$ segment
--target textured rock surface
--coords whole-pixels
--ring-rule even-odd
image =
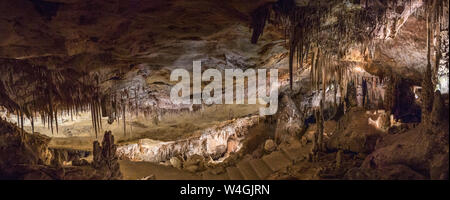
[[[362,110],[355,109],[346,115],[338,122],[337,131],[330,138],[327,142],[327,148],[331,150],[336,150],[341,149],[347,151],[358,153],[368,153],[372,152],[375,148],[376,143],[383,133],[377,130],[373,127],[367,126],[368,122],[364,120],[365,118],[365,112]]]
[[[279,103],[279,107],[276,116],[277,122],[277,126],[275,134],[275,143],[279,144],[280,143],[286,142],[292,137],[301,137],[305,130],[304,119],[303,113],[299,111],[299,110],[294,102],[288,94],[283,94],[279,96],[281,99]]]
[[[415,128],[400,134],[391,135],[387,135],[378,141],[374,151],[366,157],[360,168],[349,171],[349,176],[359,177],[359,179],[365,176],[369,179],[379,179],[376,175],[380,176],[388,175],[387,179],[423,179],[427,178],[436,179],[448,179],[448,151],[449,147],[448,140],[448,124],[444,124],[436,131],[432,132],[422,127]],[[397,176],[389,177],[389,172],[384,170],[392,171]],[[406,175],[401,175],[402,171]]]
[[[117,155],[122,159],[128,159],[134,161],[140,161],[159,162],[168,160],[174,156],[188,157],[195,154],[207,157],[216,155],[222,155],[226,156],[230,153],[238,151],[242,146],[241,142],[245,137],[248,132],[248,130],[257,124],[259,120],[259,116],[252,116],[225,122],[220,125],[202,131],[199,136],[177,141],[164,142],[147,139],[141,139],[138,143],[121,146],[117,148]],[[237,145],[229,141],[231,140],[236,141]]]
[[[15,126],[4,121],[0,119],[0,167],[2,171],[7,170],[15,165],[19,164],[44,165],[48,165],[51,163],[53,156],[52,152],[48,148],[48,144],[51,138],[37,133],[32,135],[22,131]]]
[[[1,94],[0,102],[7,107],[19,109],[21,104],[28,104],[34,101],[42,103],[48,100],[45,95],[32,94],[43,88],[35,87],[39,80],[50,84],[42,87],[54,93],[53,102],[64,104],[77,102],[84,104],[95,96],[90,92],[79,94],[78,90],[99,86],[100,98],[105,99],[111,94],[137,92],[131,100],[132,109],[156,107],[162,109],[181,109],[189,106],[175,106],[168,100],[168,93],[173,84],[169,79],[170,70],[177,68],[191,69],[193,60],[202,59],[204,68],[217,68],[222,70],[226,67],[244,69],[257,67],[287,69],[288,61],[288,47],[282,39],[286,31],[267,23],[258,33],[258,43],[252,44],[253,35],[248,31],[248,25],[254,29],[262,28],[253,22],[258,9],[276,3],[275,7],[290,1],[262,0],[215,2],[204,0],[186,1],[135,1],[127,2],[100,0],[95,2],[74,0],[42,1],[17,0],[1,2],[0,11],[2,15],[0,35],[0,66],[2,70],[11,72],[2,74],[0,78],[4,81],[0,88],[4,88],[6,92]],[[404,1],[398,0],[382,4],[370,1],[360,2],[360,6],[349,2],[341,3],[349,9],[363,9],[367,7],[371,10],[380,9],[381,13],[369,13],[374,17],[382,19],[369,28],[371,35],[378,39],[388,39],[375,50],[374,59],[367,61],[362,54],[349,54],[342,60],[356,64],[375,74],[394,72],[417,81],[425,65],[425,27],[423,18],[410,17],[424,2],[419,0]],[[300,9],[309,4],[324,7],[334,7],[324,26],[336,23],[337,10],[343,9],[340,2],[318,2],[306,0],[293,2]],[[440,73],[449,76],[445,61],[448,57],[448,42],[443,42],[443,68]],[[45,72],[49,76],[35,77],[40,72]],[[16,77],[9,83],[11,73]],[[105,114],[112,117],[110,108]],[[272,15],[270,21],[279,20]],[[445,36],[447,26],[441,32]],[[347,28],[354,29],[352,25],[347,24]],[[448,6],[443,11],[448,15]],[[448,41],[448,37],[443,37],[442,41]],[[30,72],[21,75],[21,71]],[[12,91],[20,91],[17,95]]]
[[[104,136],[101,147],[99,142],[95,141],[93,145],[93,162],[92,164],[94,168],[104,171],[110,179],[118,179],[122,178],[119,165],[117,156],[116,155],[117,147],[114,143],[114,137],[110,131],[106,131]]]
[[[169,159],[171,166],[172,164],[172,167],[176,168],[181,169],[183,165],[182,161],[178,158],[176,157],[172,157],[171,159],[170,157],[170,161]]]

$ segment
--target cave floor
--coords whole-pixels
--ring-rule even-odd
[[[250,158],[245,158],[236,165],[220,169],[216,168],[209,169],[205,171],[197,173],[192,173],[169,166],[148,162],[136,162],[125,160],[119,160],[121,171],[125,180],[136,180],[143,179],[147,177],[151,177],[156,180],[258,180],[262,179],[277,180],[306,180],[329,179],[339,179],[344,175],[345,169],[358,166],[362,163],[362,158],[357,158],[349,154],[344,154],[343,162],[343,166],[340,170],[335,168],[336,152],[332,153],[322,154],[318,162],[310,162],[305,158],[312,146],[309,144],[295,153],[291,152],[292,159],[283,151],[276,151],[267,155],[260,159]]]
[[[136,162],[125,160],[120,160],[119,162],[121,171],[123,175],[123,179],[128,180],[137,180],[141,179],[145,177],[154,175],[156,179],[161,180],[199,180],[203,178],[198,175],[184,171],[171,167],[149,162]]]
[[[319,159],[314,162],[310,161],[308,155],[311,151],[312,143],[300,144],[299,140],[292,143],[279,145],[275,151],[269,153],[264,151],[263,155],[254,157],[254,152],[249,151],[232,165],[209,168],[201,172],[193,173],[178,169],[168,165],[146,162],[136,162],[124,160],[119,161],[122,174],[124,175],[124,179],[130,180],[134,180],[152,176],[155,180],[258,180],[262,179],[277,180],[306,180],[329,179],[342,179],[346,171],[351,168],[360,166],[366,155],[362,154],[346,153],[342,153],[342,164],[340,168],[336,168],[336,156],[337,152],[329,151],[325,153],[320,153]],[[368,118],[373,118],[378,115],[360,110],[352,110],[353,119],[346,125],[357,132],[379,132],[373,126],[368,124]],[[325,139],[332,135],[337,125],[336,121],[325,121],[324,129],[325,135]],[[311,124],[305,133],[305,137],[309,137],[308,134],[313,134],[316,130],[315,124]],[[256,141],[262,145],[264,141]]]

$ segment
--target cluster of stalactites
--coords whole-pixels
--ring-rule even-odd
[[[359,45],[363,55],[373,56],[374,42],[377,37],[386,38],[396,34],[390,30],[397,30],[401,24],[397,24],[399,15],[392,19],[387,13],[394,13],[398,14],[396,9],[401,7],[410,9],[409,13],[413,13],[418,5],[410,0],[397,0],[387,1],[380,4],[369,1],[360,1],[358,5],[345,0],[339,1],[321,2],[311,1],[306,5],[297,6],[294,0],[280,0],[274,3],[269,3],[255,10],[252,14],[252,21],[251,26],[253,29],[252,42],[255,43],[262,33],[265,25],[267,21],[285,30],[289,52],[289,63],[290,83],[292,88],[293,72],[293,67],[296,63],[299,69],[303,68],[304,62],[308,62],[308,57],[312,57],[311,53],[311,49],[320,49],[319,57],[325,54],[324,58],[339,60],[346,54],[348,49]],[[317,55],[310,60],[318,59]],[[433,0],[435,1],[444,2],[441,0]]]
[[[74,114],[85,110],[96,94],[96,90],[91,77],[85,73],[77,73],[70,69],[50,70],[43,66],[34,65],[22,60],[10,59],[2,59],[0,67],[3,74],[0,75],[0,104],[4,107],[11,113],[15,113],[18,117],[18,125],[23,128],[24,118],[28,118],[31,122],[32,132],[34,132],[34,124],[35,120],[40,118],[43,124],[48,126],[52,133],[58,133],[58,117],[69,114],[73,117]]]
[[[142,112],[146,117],[153,111],[150,109],[140,109],[142,106],[139,99],[138,93],[145,90],[142,86],[124,89],[112,92],[111,90],[103,91],[101,85],[102,81],[100,76],[96,73],[78,73],[65,68],[60,71],[50,70],[43,66],[34,66],[24,61],[11,59],[5,59],[0,61],[0,67],[3,74],[0,75],[0,104],[10,113],[15,113],[18,117],[17,121],[19,126],[23,129],[24,119],[28,118],[31,123],[32,132],[34,133],[34,123],[36,119],[40,119],[42,124],[50,129],[53,134],[59,132],[59,118],[64,115],[69,115],[73,120],[73,116],[78,116],[80,112],[90,112],[93,130],[96,137],[103,127],[102,118],[108,116],[109,120],[120,122],[119,118],[122,117],[124,129],[124,134],[126,134],[126,124],[125,117],[126,113],[131,113],[137,117]]]
[[[155,118],[159,118],[159,110],[155,106],[149,105],[144,105],[143,100],[142,94],[147,92],[143,86],[137,85],[139,86],[135,86],[114,91],[110,91],[108,94],[103,97],[101,102],[104,115],[109,117],[108,123],[112,124],[115,120],[119,126],[121,123],[123,126],[123,133],[125,137],[127,134],[127,114],[130,119],[137,118],[142,115],[146,120],[150,117]],[[132,126],[129,127],[132,129]]]

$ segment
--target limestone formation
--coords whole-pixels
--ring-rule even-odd
[[[273,140],[269,139],[265,141],[264,146],[264,150],[268,153],[269,153],[275,150],[276,146]]]
[[[281,94],[281,101],[280,99],[277,115],[277,126],[275,134],[275,141],[277,144],[282,143],[288,141],[290,137],[301,137],[306,129],[304,123],[304,119],[302,113],[300,112],[290,96],[287,94]]]
[[[105,171],[111,179],[118,179],[122,178],[122,174],[121,174],[117,156],[116,155],[117,146],[114,143],[114,137],[110,131],[106,131],[103,138],[102,145],[97,141],[94,141],[93,146],[93,162],[92,164],[94,168]]]
[[[179,169],[181,169],[183,164],[181,160],[177,157],[172,157],[169,161],[171,162],[169,163],[173,166],[172,167]]]
[[[205,158],[202,156],[196,154],[187,158],[187,159],[183,164],[183,169],[192,173],[204,170],[205,168]]]

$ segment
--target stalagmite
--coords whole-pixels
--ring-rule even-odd
[[[136,115],[136,119],[138,116],[138,111],[139,113],[138,106],[138,99],[137,92],[138,88],[137,88],[134,90],[135,94],[135,103]]]
[[[52,134],[53,136],[53,113],[54,115],[53,111],[52,96],[52,94],[50,90],[48,94],[49,103],[48,108],[49,106],[49,125],[51,129]]]
[[[431,60],[430,42],[431,38],[431,26],[430,21],[431,16],[428,12],[427,15],[427,63],[422,83],[422,122],[423,122],[427,125],[429,125],[430,115],[432,107],[433,97],[433,87],[432,83]]]
[[[91,120],[92,126],[94,130],[95,135],[96,133],[95,118],[94,113],[93,106],[92,102],[90,106]]]
[[[122,96],[122,106],[123,112],[122,110],[123,118],[124,134],[125,137],[126,135],[126,119],[125,115],[126,117],[126,111],[125,113],[126,109],[126,103],[125,105],[124,101]]]

